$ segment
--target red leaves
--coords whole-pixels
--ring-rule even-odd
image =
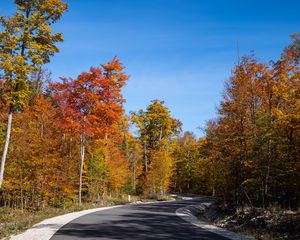
[[[123,108],[122,103],[125,101],[121,93],[121,89],[126,83],[128,76],[122,71],[123,67],[119,60],[115,58],[106,64],[102,64],[100,68],[91,67],[89,72],[83,72],[76,79],[68,78],[61,78],[63,83],[51,83],[50,87],[53,99],[59,110],[58,113],[58,119],[60,119],[57,125],[61,130],[66,131],[78,132],[83,133],[88,136],[92,136],[96,134],[107,132],[110,127],[119,121],[123,112]],[[99,129],[105,130],[100,132]]]

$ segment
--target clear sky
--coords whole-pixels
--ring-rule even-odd
[[[126,67],[126,71],[131,77],[123,92],[126,102],[125,107],[127,112],[146,108],[152,99],[163,99],[174,117],[182,120],[184,130],[191,130],[201,137],[202,133],[197,127],[203,127],[206,121],[216,116],[216,108],[220,100],[225,80],[229,77],[237,58],[237,41],[239,45],[241,55],[247,54],[254,50],[257,57],[263,61],[267,61],[278,58],[282,50],[290,41],[289,35],[300,31],[300,0],[294,0],[199,0],[66,0],[69,5],[69,10],[55,27],[56,31],[64,32],[65,43],[60,44],[60,53],[54,56],[51,63],[46,66],[53,74],[53,80],[58,80],[60,76],[75,77],[82,71],[87,71],[90,66],[96,66],[109,60],[115,56],[119,57]],[[11,13],[14,7],[13,0],[0,0],[0,15],[6,15]]]

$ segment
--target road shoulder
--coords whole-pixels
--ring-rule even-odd
[[[35,225],[31,228],[20,234],[16,235],[10,237],[11,240],[48,240],[63,226],[71,221],[84,215],[99,211],[115,208],[123,206],[124,205],[117,205],[119,206],[104,207],[85,210],[77,212],[70,213],[62,215],[47,219]]]
[[[176,215],[183,219],[183,220],[208,231],[222,236],[232,240],[249,240],[252,238],[246,237],[241,235],[222,228],[213,225],[201,220],[196,216],[199,211],[204,211],[213,203],[209,202],[205,203],[206,202],[196,205],[189,205],[185,207],[180,208],[176,210]]]

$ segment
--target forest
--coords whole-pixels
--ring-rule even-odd
[[[63,77],[59,80],[53,79],[45,66],[59,50],[59,43],[63,42],[63,34],[54,32],[52,27],[62,16],[69,6],[60,0],[42,1],[35,0],[29,1],[16,0],[17,11],[11,16],[0,17],[0,99],[1,103],[0,142],[2,156],[0,174],[0,205],[16,209],[44,209],[48,207],[63,207],[85,203],[97,203],[107,196],[134,195],[164,195],[171,191],[215,196],[238,206],[249,205],[264,208],[276,203],[285,209],[298,209],[300,200],[300,63],[300,34],[292,34],[291,43],[282,52],[278,59],[264,64],[253,55],[243,56],[232,68],[232,74],[226,82],[221,101],[217,109],[217,117],[207,121],[203,136],[198,138],[191,132],[182,132],[182,122],[173,117],[163,100],[154,99],[143,109],[126,113],[124,109],[125,98],[122,93],[123,86],[130,84],[129,77],[121,60],[116,57],[105,63],[99,62],[89,69],[85,69],[75,78]]]

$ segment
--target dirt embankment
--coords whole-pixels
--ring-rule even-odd
[[[286,211],[276,207],[264,209],[260,208],[249,207],[237,208],[223,204],[214,204],[204,212],[201,215],[207,220],[219,227],[225,228],[242,234],[250,235],[259,240],[268,240],[272,239],[277,240],[281,239],[295,240],[300,239],[300,211]]]

